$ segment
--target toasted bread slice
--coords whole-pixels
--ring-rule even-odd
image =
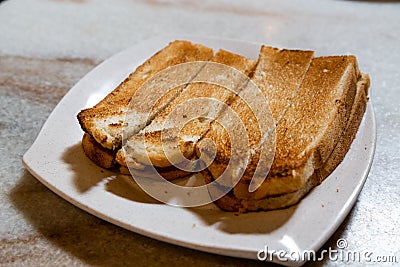
[[[310,176],[302,187],[295,191],[288,193],[266,197],[262,199],[246,198],[239,198],[235,195],[233,190],[221,198],[215,201],[215,204],[222,209],[228,211],[239,211],[241,212],[263,210],[270,210],[288,207],[297,203],[314,187],[321,183],[340,163],[344,158],[351,145],[351,144],[355,137],[359,126],[362,120],[366,108],[369,83],[369,76],[363,73],[357,84],[357,91],[345,130],[341,135],[335,147],[324,164]],[[214,181],[214,179],[208,171],[203,172],[206,183]]]
[[[116,163],[115,158],[117,152],[118,151],[105,148],[98,143],[97,142],[90,134],[86,133],[85,132],[82,138],[82,147],[87,157],[91,160],[97,165],[101,167],[106,169],[110,169],[116,167]]]
[[[214,83],[204,82],[214,75],[210,72],[224,70],[220,65],[207,64],[196,77],[195,82],[190,85],[175,99],[146,127],[138,134],[131,137],[127,142],[124,148],[119,151],[117,156],[117,160],[121,165],[125,165],[127,160],[146,165],[151,165],[164,168],[172,165],[171,161],[176,164],[181,163],[180,155],[181,151],[186,159],[194,157],[194,147],[196,143],[208,130],[212,121],[235,96],[235,91],[239,91],[241,86],[248,81],[248,77],[254,69],[256,63],[255,61],[227,51],[219,50],[211,60],[211,62],[222,64],[229,67],[227,73],[217,75],[215,79]],[[167,121],[168,118],[174,111],[180,119],[186,117],[193,118],[188,114],[201,115],[190,121],[179,131],[179,125],[175,120]],[[207,103],[202,105],[193,105],[191,101],[201,99],[215,99],[219,101],[212,104]],[[221,82],[217,79],[223,79],[236,89],[231,91],[215,83]],[[169,151],[169,157],[166,157],[165,150]],[[147,156],[148,156],[151,162],[148,162]]]
[[[276,131],[276,148],[274,161],[270,171],[268,177],[255,192],[249,193],[247,189],[251,176],[245,174],[244,178],[234,190],[237,197],[261,199],[270,196],[289,193],[297,191],[305,185],[312,174],[323,165],[332,152],[346,126],[356,94],[357,83],[361,78],[355,57],[351,56],[336,57],[322,57],[314,59],[308,71],[300,89],[293,101],[292,105],[278,125]]]
[[[268,104],[270,108],[274,122],[278,123],[290,106],[299,89],[311,63],[313,55],[312,51],[279,50],[274,48],[263,46],[260,51],[259,62],[253,76],[252,81],[257,85]],[[260,158],[260,151],[256,151],[263,139],[262,134],[258,126],[260,123],[253,112],[254,107],[243,102],[242,97],[236,97],[230,107],[242,120],[248,134],[249,150],[253,152],[245,174],[245,178],[252,177]],[[213,123],[211,129],[204,137],[212,140],[216,146],[217,154],[215,159],[209,168],[214,177],[219,177],[225,170],[227,165],[231,158],[232,153],[237,153],[237,151],[232,151],[229,134],[219,123]],[[203,153],[207,155],[206,146],[203,146],[205,150],[196,152],[198,154]],[[224,116],[228,114],[223,114],[221,120],[228,121],[230,117],[224,118]],[[247,94],[247,88],[241,92],[240,96]],[[266,121],[268,113],[262,118]],[[267,159],[263,157],[264,165]]]
[[[252,166],[246,170],[244,177],[232,191],[224,200],[220,200],[220,205],[227,209],[227,203],[233,204],[232,200],[236,199],[233,210],[252,210],[269,209],[291,205],[298,202],[309,190],[320,182],[322,176],[319,172],[331,156],[333,161],[328,166],[336,166],[339,152],[333,152],[348,123],[356,92],[358,90],[357,101],[353,113],[362,115],[365,104],[363,93],[368,88],[369,80],[367,76],[361,76],[355,58],[351,56],[344,57],[326,57],[314,59],[310,67],[299,91],[293,99],[293,103],[277,126],[277,148],[272,168],[267,178],[255,192],[250,193],[248,189],[251,176]],[[220,164],[216,166],[211,165],[209,169],[213,177],[218,177],[223,170],[224,165]],[[339,145],[338,150],[343,154],[345,145]],[[292,152],[297,150],[299,155],[295,158]],[[343,142],[350,145],[352,139]],[[296,132],[296,128],[302,131]],[[329,174],[324,171],[325,176]],[[319,103],[318,107],[315,103]]]
[[[122,138],[122,129],[129,103],[141,85],[163,69],[182,63],[197,61],[208,61],[213,55],[212,49],[201,45],[191,43],[187,41],[174,41],[147,60],[125,79],[118,87],[92,108],[82,110],[77,116],[83,130],[88,133],[101,145],[106,148],[114,150],[121,146]],[[143,116],[138,116],[142,121],[137,121],[131,130],[133,133],[138,132],[142,128],[171,101],[179,94],[182,88],[178,88],[165,95],[162,100],[158,102],[154,110],[152,110],[152,114],[143,114]]]
[[[361,122],[366,109],[366,105],[368,101],[368,92],[370,84],[370,77],[366,74],[362,73],[360,78],[357,83],[357,92],[349,119],[347,123],[346,128],[328,159],[325,162],[323,166],[316,171],[321,181],[328,177],[330,173],[332,173],[340,163],[341,163],[350,147],[356,135],[358,129]]]
[[[251,161],[239,183],[234,188],[235,197],[242,198],[262,199],[269,196],[280,195],[297,191],[304,187],[311,175],[324,163],[331,153],[345,127],[353,103],[356,90],[356,84],[360,77],[356,60],[351,55],[342,57],[323,57],[313,59],[300,88],[293,99],[291,104],[278,124],[276,130],[276,149],[273,164],[266,180],[253,192],[249,193],[249,184],[253,176],[260,153],[256,153],[251,157]],[[219,177],[226,168],[226,159],[219,158],[208,168],[214,177]],[[212,137],[218,140],[219,134]]]

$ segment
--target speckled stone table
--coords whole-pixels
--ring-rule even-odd
[[[130,232],[83,212],[50,191],[22,167],[21,157],[33,142],[41,127],[56,104],[69,89],[94,66],[114,53],[148,38],[160,35],[178,36],[182,34],[228,38],[259,42],[279,47],[311,49],[321,55],[349,53],[357,55],[361,70],[370,74],[372,80],[370,97],[376,112],[378,135],[375,159],[366,183],[353,209],[343,223],[322,249],[335,248],[339,237],[347,240],[349,249],[370,252],[375,256],[394,256],[400,264],[400,196],[399,192],[400,164],[400,70],[400,4],[395,1],[263,1],[193,1],[143,0],[91,1],[10,0],[0,3],[0,218],[0,266],[83,266],[88,265],[111,266],[172,266],[176,265],[211,266],[267,266],[267,263],[221,256],[195,251],[161,242]],[[326,258],[322,261],[306,263],[310,266],[339,266],[346,264],[363,266],[368,262],[345,262]],[[390,264],[374,262],[373,265]]]

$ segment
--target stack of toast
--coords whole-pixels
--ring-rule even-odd
[[[296,204],[314,187],[321,183],[343,159],[353,141],[366,108],[369,83],[369,75],[360,73],[355,56],[340,56],[314,57],[313,51],[282,50],[262,45],[257,61],[223,50],[214,53],[212,49],[199,44],[193,44],[187,41],[174,41],[146,61],[115,89],[95,106],[81,111],[77,117],[84,132],[82,145],[86,155],[102,168],[118,170],[122,173],[129,174],[128,166],[144,174],[152,165],[167,181],[190,175],[191,171],[177,167],[182,154],[185,159],[194,160],[207,154],[205,140],[213,140],[216,155],[202,173],[206,183],[217,180],[227,168],[233,153],[240,155],[244,151],[235,151],[230,141],[230,133],[215,118],[230,121],[224,106],[234,111],[242,121],[248,137],[248,163],[238,183],[223,197],[214,201],[222,210],[242,212],[277,209]],[[190,82],[207,74],[207,65],[213,63],[222,64],[240,72],[259,88],[269,107],[274,124],[275,154],[271,164],[267,164],[266,153],[260,146],[265,140],[256,120],[264,119],[256,117],[253,109],[243,99],[249,96],[249,87],[240,83],[236,84],[237,88],[233,91],[214,83]],[[188,82],[158,97],[156,104],[145,115],[139,114],[129,121],[125,120],[132,98],[143,84],[161,71],[188,62],[201,62],[196,70],[189,74]],[[165,123],[169,115],[184,104],[196,98],[212,98],[225,105],[190,107],[201,115],[189,122],[176,134],[167,135],[169,128],[173,129],[177,125]],[[257,166],[265,166],[268,174],[254,190],[250,190]],[[153,96],[146,96],[140,101],[149,101]],[[226,184],[219,184],[221,191],[225,190]],[[183,108],[179,111],[185,116],[187,111]],[[122,131],[129,127],[128,134]]]

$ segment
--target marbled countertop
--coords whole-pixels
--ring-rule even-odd
[[[395,1],[226,1],[119,0],[115,1],[85,0],[10,0],[0,3],[0,225],[0,266],[79,266],[90,265],[113,266],[166,266],[170,265],[221,266],[266,266],[265,262],[231,258],[195,251],[154,240],[122,229],[86,213],[54,194],[32,176],[21,164],[21,157],[31,145],[51,111],[66,92],[93,67],[116,52],[154,36],[167,35],[172,38],[184,34],[238,39],[264,43],[278,47],[312,49],[320,55],[351,53],[357,55],[361,70],[371,75],[370,100],[375,107],[378,135],[375,158],[367,181],[353,209],[343,223],[322,249],[334,247],[338,238],[346,238],[350,249],[373,252],[374,256],[395,256],[400,263],[400,211],[399,206],[400,152],[400,4]],[[309,266],[325,265],[330,266],[341,265],[345,262],[326,259],[321,262],[308,263]]]

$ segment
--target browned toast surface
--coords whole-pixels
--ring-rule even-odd
[[[339,140],[328,159],[327,159],[322,167],[317,170],[318,175],[321,181],[328,177],[343,160],[353,141],[355,137],[360,124],[366,109],[366,107],[368,100],[368,91],[370,84],[370,77],[366,74],[361,74],[361,77],[357,83],[357,91],[352,109],[345,130],[340,137]]]
[[[167,167],[171,165],[171,157],[167,158],[164,152],[168,149],[174,163],[180,163],[178,156],[181,152],[187,158],[191,158],[194,153],[194,145],[209,128],[213,118],[217,117],[218,113],[222,110],[224,104],[228,103],[235,96],[235,92],[213,83],[203,82],[202,81],[213,75],[209,72],[215,71],[214,66],[209,67],[207,64],[195,78],[198,82],[192,83],[158,115],[154,119],[151,123],[138,134],[131,137],[124,148],[128,156],[144,164],[149,164],[148,160],[143,156],[147,154],[153,166],[162,167]],[[242,77],[230,77],[229,74],[240,75],[247,77],[252,72],[255,66],[255,61],[227,51],[219,50],[210,61],[235,69],[233,73],[228,72],[226,77],[220,77],[230,82],[232,87],[238,87],[243,80]],[[178,123],[176,120],[184,119],[186,117],[192,118],[192,114],[196,116],[193,120],[189,121],[177,132]],[[191,104],[193,100],[199,99],[211,99],[220,101],[218,102],[209,102],[201,104]],[[124,156],[120,150],[117,160],[124,166]],[[177,114],[176,118],[169,121],[166,119],[173,113]],[[216,75],[216,78],[226,75],[224,73]],[[142,146],[144,141],[147,146]],[[240,84],[234,84],[237,80]]]
[[[92,108],[82,110],[77,116],[83,130],[91,135],[98,143],[107,148],[112,149],[120,147],[121,143],[122,127],[127,109],[132,97],[141,85],[163,69],[182,63],[196,61],[207,61],[212,57],[213,53],[212,49],[197,44],[193,44],[187,41],[173,41],[166,47],[158,52],[140,66],[132,73],[115,89],[96,105]],[[172,92],[168,99],[165,99],[165,103],[175,96]],[[160,105],[161,109],[165,105]]]
[[[262,198],[271,194],[282,194],[296,191],[306,183],[308,178],[327,158],[331,153],[345,127],[354,99],[359,72],[354,57],[348,56],[341,57],[325,57],[313,59],[299,90],[291,101],[290,107],[286,111],[284,115],[278,123],[276,130],[276,146],[275,157],[268,177],[253,195],[258,198]],[[246,185],[252,179],[259,155],[256,153],[241,180]],[[214,177],[218,177],[225,169],[224,161],[216,161],[209,168]],[[237,193],[249,194],[247,189],[242,191],[239,185],[236,189]],[[269,177],[281,177],[278,179],[273,179]]]
[[[312,61],[313,52],[309,51],[283,50],[279,50],[274,48],[263,46],[260,52],[259,61],[254,73],[252,80],[261,91],[262,95],[269,106],[272,114],[273,119],[277,125],[290,106],[299,89]],[[237,97],[229,107],[241,118],[247,131],[249,144],[249,149],[253,152],[250,158],[250,162],[244,176],[244,180],[250,180],[260,159],[260,151],[255,150],[260,146],[263,137],[258,126],[260,118],[255,117],[253,111],[254,107],[245,103],[241,97]],[[211,129],[204,137],[209,138],[217,145],[217,153],[215,161],[209,168],[215,177],[219,177],[225,169],[227,163],[231,158],[231,147],[229,134],[219,123],[213,123]],[[224,121],[228,121],[229,117],[224,118],[225,112],[220,120]],[[240,96],[246,93],[246,89],[241,92]],[[261,119],[266,119],[267,114],[265,114]]]
[[[82,139],[82,147],[84,151],[86,156],[90,159],[97,165],[103,168],[107,169],[114,168],[116,165],[115,159],[116,155],[116,151],[114,150],[104,148],[104,147],[97,143],[95,139],[85,132]]]
[[[344,158],[356,134],[366,108],[369,83],[369,79],[368,75],[363,74],[357,84],[357,91],[349,117],[346,123],[345,131],[341,134],[335,147],[323,165],[310,176],[304,184],[295,191],[289,192],[291,193],[273,195],[259,199],[254,195],[248,195],[248,198],[241,198],[237,197],[234,190],[231,191],[226,195],[216,201],[215,204],[224,210],[229,211],[242,211],[240,212],[263,210],[269,210],[282,208],[296,204],[314,187],[320,183],[337,167]],[[204,172],[206,184],[215,180],[209,172]],[[284,187],[287,181],[285,181],[280,185]],[[278,180],[282,177],[275,177],[274,179]],[[248,186],[242,190],[247,190]]]
[[[293,100],[291,106],[288,110],[276,129],[277,141],[274,164],[273,168],[278,171],[295,168],[304,165],[312,153],[314,158],[313,163],[317,168],[324,162],[331,152],[345,126],[350,113],[356,91],[356,84],[360,76],[355,57],[351,56],[334,56],[332,57],[324,57],[314,58],[296,97]]]

